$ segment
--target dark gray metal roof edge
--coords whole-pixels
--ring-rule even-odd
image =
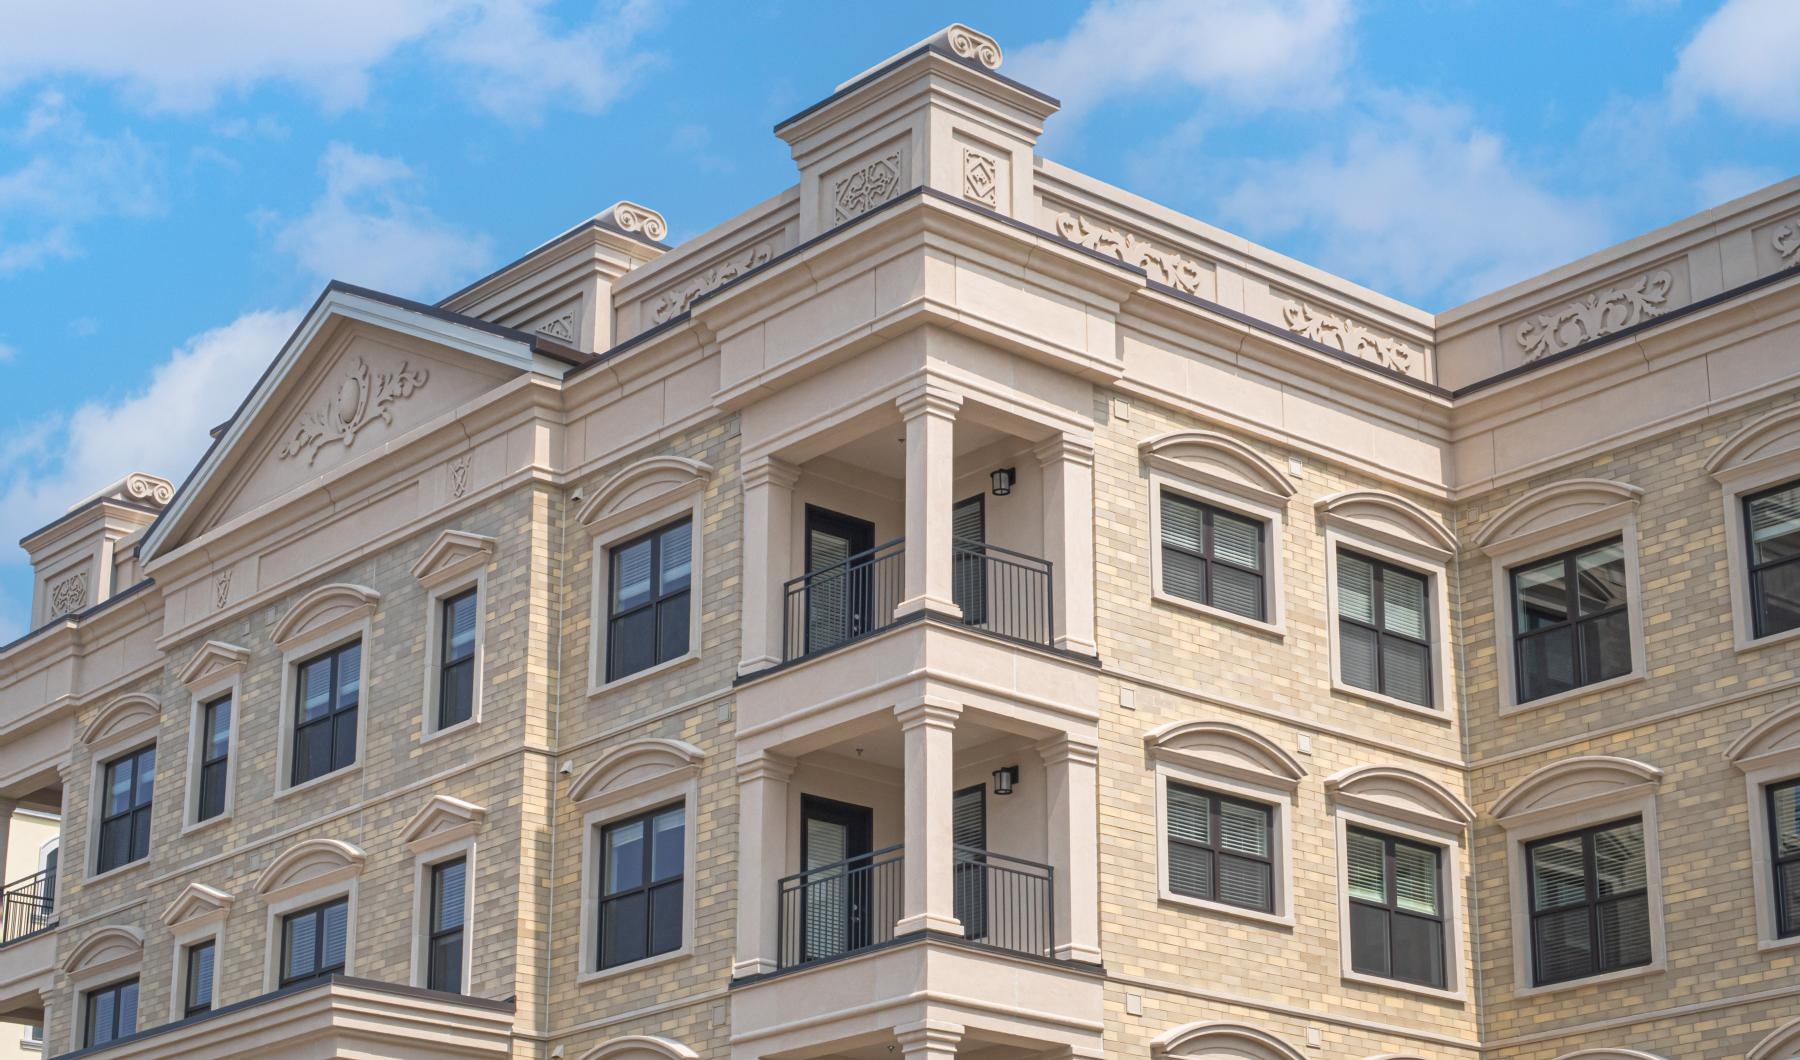
[[[138,582],[93,605],[76,612],[59,616],[0,646],[0,654],[4,654],[14,648],[36,638],[40,635],[66,622],[73,621],[79,623],[110,608],[115,604],[139,593],[154,584],[154,579],[144,578]]]

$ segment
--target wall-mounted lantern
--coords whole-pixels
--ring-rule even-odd
[[[1016,469],[1011,467],[992,470],[991,477],[992,493],[996,496],[1004,496],[1009,495],[1016,480]]]
[[[993,772],[993,789],[996,796],[1011,795],[1019,778],[1019,767],[1015,765],[1003,767]]]

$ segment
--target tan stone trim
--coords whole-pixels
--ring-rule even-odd
[[[485,807],[446,795],[441,794],[431,798],[403,829],[400,835],[400,842],[416,855],[439,846],[460,841],[473,835],[479,828],[488,812]]]
[[[429,589],[446,582],[455,580],[491,562],[496,544],[496,538],[453,529],[445,529],[427,548],[411,569],[414,578]]]
[[[302,642],[309,642],[368,619],[379,607],[381,594],[372,588],[346,583],[335,583],[322,586],[309,592],[293,605],[276,625],[270,635],[270,642],[285,654]]]
[[[1454,834],[1462,832],[1475,821],[1475,814],[1458,796],[1429,778],[1400,766],[1372,765],[1348,768],[1326,779],[1325,790],[1335,801],[1384,816],[1399,818],[1420,826]]]
[[[668,1012],[718,1001],[730,997],[730,988],[720,987],[684,997],[659,1002],[655,1004],[606,1016],[545,1033],[516,1031],[514,1036],[523,1039],[548,1043],[606,1027],[638,1022]]]
[[[662,1057],[668,1060],[699,1060],[699,1055],[685,1046],[665,1038],[642,1035],[628,1035],[604,1042],[582,1054],[577,1060],[643,1060],[647,1057]]]
[[[1172,1029],[1159,1036],[1150,1043],[1150,1054],[1153,1059],[1178,1058],[1184,1055],[1207,1056],[1218,1054],[1244,1057],[1248,1060],[1305,1060],[1301,1052],[1272,1034],[1238,1023],[1219,1021],[1203,1021]]]
[[[222,919],[229,913],[235,901],[235,896],[220,889],[192,881],[163,912],[160,919],[163,924],[171,928]]]
[[[136,739],[154,734],[161,721],[161,705],[153,696],[138,692],[122,694],[102,708],[81,735],[80,741],[97,757],[108,755]]]
[[[360,874],[367,858],[360,848],[340,840],[317,838],[295,844],[273,859],[260,874],[254,887],[256,893],[267,901],[287,896],[291,893],[325,886],[332,882]]]
[[[1776,1029],[1750,1050],[1745,1060],[1783,1060],[1800,1052],[1800,1018],[1796,1018]]]
[[[1481,1046],[1488,1050],[1547,1042],[1610,1030],[1614,1030],[1725,1009],[1800,996],[1800,984],[1779,989],[1708,1000],[1571,1025],[1486,1041]]]
[[[1243,1007],[1304,1020],[1314,1020],[1333,1025],[1365,1031],[1380,1035],[1392,1035],[1415,1041],[1476,1051],[1482,1049],[1484,1044],[1474,1039],[1457,1037],[1439,1032],[1364,1019],[1340,1013],[1282,1004],[1272,1000],[1201,989],[1184,984],[1130,975],[1109,972],[1106,977],[1109,982],[1216,1004]]]
[[[207,640],[178,675],[177,680],[191,691],[201,687],[227,682],[241,672],[249,662],[250,649],[218,640]]]

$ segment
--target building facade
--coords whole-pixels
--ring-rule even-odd
[[[1002,75],[1000,45],[959,24],[879,64],[776,128],[798,167],[794,187],[675,247],[656,211],[622,202],[436,305],[331,284],[182,484],[133,474],[23,541],[39,575],[31,634],[0,649],[0,799],[59,816],[61,857],[40,874],[9,854],[0,1016],[45,1025],[46,1053],[121,1056],[716,1058],[1620,1058],[1785,1060],[1800,1046],[1800,179],[1775,186],[1437,316],[1414,309],[1039,157],[1034,146],[1057,101]]]

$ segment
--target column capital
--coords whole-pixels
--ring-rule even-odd
[[[790,488],[796,485],[801,472],[799,468],[770,455],[764,454],[745,458],[742,462],[740,472],[743,488],[749,489],[767,486]]]
[[[790,779],[796,768],[795,759],[773,752],[763,751],[750,753],[739,758],[736,763],[737,780],[740,784],[762,780],[786,781]]]
[[[894,401],[902,418],[910,420],[920,415],[929,415],[953,419],[963,402],[962,395],[940,384],[925,381],[901,395]]]
[[[1095,448],[1092,435],[1085,433],[1060,432],[1033,447],[1032,452],[1042,468],[1065,462],[1087,467],[1093,467]]]
[[[894,713],[903,731],[922,726],[953,730],[963,708],[960,703],[945,697],[924,695],[916,699],[896,704]]]
[[[1060,734],[1045,739],[1036,745],[1036,749],[1046,766],[1066,764],[1093,766],[1097,765],[1099,753],[1098,743],[1084,735]]]
[[[904,1056],[954,1055],[966,1029],[964,1025],[945,1020],[930,1018],[896,1027],[895,1034]]]

